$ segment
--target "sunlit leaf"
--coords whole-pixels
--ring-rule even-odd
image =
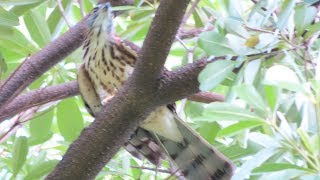
[[[204,108],[202,104],[200,103],[198,103],[190,101],[191,102],[187,102],[184,109],[186,115],[191,118],[201,116],[202,112]]]
[[[50,172],[56,165],[59,161],[57,160],[51,160],[47,161],[43,161],[32,166],[28,173],[25,177],[25,179],[39,179],[43,176]]]
[[[254,173],[269,172],[285,170],[290,169],[295,169],[305,171],[310,171],[309,169],[301,167],[296,165],[284,163],[267,163],[265,164],[264,164],[258,167],[253,170]]]
[[[24,15],[24,20],[30,34],[33,39],[40,47],[44,47],[48,42],[50,42],[51,37],[50,32],[48,28],[48,26],[45,20],[45,17],[41,16],[41,14],[35,11],[30,11]]]
[[[0,47],[4,48],[8,50],[13,51],[18,54],[20,54],[24,56],[27,56],[34,53],[37,49],[20,31],[16,30],[14,30],[14,32],[12,36],[2,36],[0,33]]]
[[[41,1],[43,0],[0,0],[0,5],[20,5],[33,4],[37,2]]]
[[[23,14],[31,9],[36,7],[44,2],[46,1],[44,1],[38,0],[40,1],[29,4],[21,5],[17,5],[11,8],[10,11],[11,12],[17,16],[19,16],[23,15]]]
[[[14,14],[10,12],[5,10],[5,9],[0,6],[0,25],[5,26],[15,26],[19,25],[19,21],[18,17]],[[1,1],[0,3],[1,5]]]
[[[266,148],[264,149],[263,149],[256,154],[252,156],[252,158],[244,163],[241,167],[241,168],[238,173],[237,173],[231,178],[234,179],[241,180],[246,178],[250,173],[251,175],[251,171],[255,168],[260,165],[267,160],[275,153],[275,149],[273,148]]]
[[[212,103],[204,110],[202,119],[208,121],[224,120],[235,121],[235,120],[244,121],[264,121],[262,118],[251,112],[247,110],[231,104],[225,103]]]
[[[259,59],[255,60],[253,60],[249,62],[245,68],[244,73],[244,80],[246,84],[253,84],[256,78],[256,76],[260,68],[261,64],[261,60]]]
[[[231,136],[240,132],[244,130],[245,130],[259,126],[265,124],[265,122],[261,121],[242,121],[238,123],[236,123],[223,129],[219,131],[218,136],[218,137]]]
[[[293,12],[294,6],[296,2],[296,0],[286,0],[284,4],[283,3],[283,8],[281,13],[280,14],[279,18],[277,22],[277,27],[281,30],[283,30],[286,26],[288,22],[289,17]]]
[[[238,62],[227,60],[218,60],[220,61],[216,61],[209,64],[202,70],[198,77],[198,81],[200,82],[200,89],[203,91],[211,90],[212,89],[221,83],[226,77],[229,73],[231,73],[234,68],[238,63]]]
[[[72,141],[77,138],[84,126],[82,116],[78,106],[77,105],[74,99],[75,98],[70,98],[61,102],[58,106],[57,112],[58,124],[61,135],[68,141]]]
[[[247,103],[252,106],[252,107],[257,109],[263,112],[266,112],[267,108],[265,105],[264,101],[261,96],[257,91],[252,85],[243,85],[245,84],[237,86],[236,85],[235,90],[236,94]]]
[[[233,55],[234,53],[230,47],[229,47],[227,38],[224,36],[216,32],[204,32],[199,35],[198,46],[201,48],[209,55],[221,56],[226,55]]]
[[[307,26],[311,24],[315,17],[317,13],[317,9],[316,8],[312,6],[308,7],[305,5],[299,5],[301,6],[296,6],[295,10],[295,14],[294,18],[296,27],[298,32],[298,34],[302,34]]]
[[[203,138],[205,138],[209,143],[213,144],[216,136],[220,130],[222,128],[215,122],[203,122],[199,123],[200,125],[200,126],[197,130]]]
[[[287,67],[282,65],[276,65],[274,66],[273,66],[266,71],[265,78],[265,84],[272,85],[274,85],[280,88],[282,88],[294,91],[304,91],[299,79],[294,71]]]
[[[319,31],[320,31],[320,22],[319,22],[312,24],[307,27],[306,28],[307,32],[304,37],[305,39],[309,38],[313,35]]]
[[[299,127],[297,131],[300,136],[301,139],[304,146],[309,152],[313,153],[312,146],[311,148],[311,143],[309,135],[301,128],[300,129]]]
[[[12,154],[12,160],[13,174],[16,175],[17,175],[19,171],[20,171],[26,160],[26,157],[28,153],[28,146],[27,137],[23,136],[19,137],[15,140],[15,141]]]
[[[41,139],[49,135],[49,138],[51,134],[52,136],[52,132],[50,132],[50,129],[52,121],[54,116],[54,111],[52,110],[47,111],[49,112],[44,112],[35,118],[30,122],[30,130],[31,138],[37,139]],[[45,141],[48,139],[46,138],[43,140]],[[40,143],[41,143],[41,141],[37,142]]]
[[[279,103],[278,105],[280,99],[279,98],[280,92],[281,92],[279,88],[275,86],[269,85],[265,85],[264,88],[265,90],[265,94],[266,100],[270,108],[273,112],[276,110],[279,105]]]
[[[58,6],[58,4],[51,13],[49,17],[48,18],[47,22],[49,30],[52,34],[55,33],[56,30],[59,24],[62,19],[61,11]],[[61,3],[62,7],[65,9],[70,2],[71,4],[71,1],[67,0],[62,0]]]

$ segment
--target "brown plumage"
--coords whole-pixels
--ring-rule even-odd
[[[230,161],[198,135],[181,120],[176,114],[172,105],[159,107],[151,113],[140,125],[140,126],[125,145],[127,150],[136,157],[140,158],[144,156],[151,162],[158,165],[160,163],[160,159],[166,156],[177,166],[177,171],[187,179],[230,179],[233,173],[233,166]],[[107,3],[96,6],[89,18],[89,29],[88,34],[83,46],[84,53],[83,58],[85,63],[79,68],[78,77],[80,92],[90,113],[94,116],[101,109],[101,105],[106,103],[121,87],[132,73],[137,57],[137,51],[133,45],[126,43],[113,35],[111,6]]]

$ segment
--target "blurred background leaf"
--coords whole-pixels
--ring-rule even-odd
[[[320,41],[319,4],[316,8],[317,0],[243,1],[209,0],[193,1],[198,3],[196,7],[180,30],[170,52],[165,66],[172,71],[203,57],[210,59],[224,56],[206,66],[198,78],[201,90],[219,93],[226,97],[225,102],[217,102],[206,104],[184,100],[177,102],[177,110],[179,115],[204,138],[232,160],[238,168],[233,179],[319,179],[320,165],[320,81],[319,55]],[[72,141],[77,138],[84,127],[91,123],[93,119],[86,111],[82,101],[78,96],[32,108],[0,124],[0,138],[5,139],[0,145],[0,179],[42,179],[60,160]],[[91,11],[97,1],[93,0],[74,1],[68,0],[0,0],[0,80],[6,79],[24,60],[64,33]],[[141,46],[160,2],[152,0],[149,4],[142,0],[135,0],[133,5],[113,8],[122,12],[115,19],[116,34]],[[145,160],[135,159],[123,149],[102,169],[97,179],[162,179],[171,178],[170,174],[147,170],[140,167],[167,169],[171,166],[166,159],[161,166],[156,167]],[[77,70],[82,58],[82,50],[79,49],[52,68],[27,88],[25,92],[36,89],[75,80]],[[189,32],[188,36],[182,37],[184,32]]]

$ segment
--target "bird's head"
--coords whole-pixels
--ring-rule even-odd
[[[90,30],[98,30],[109,33],[112,33],[113,29],[113,17],[112,8],[109,2],[108,3],[98,4],[93,10],[88,20],[89,23],[88,24]]]

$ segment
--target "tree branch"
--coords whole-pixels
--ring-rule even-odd
[[[1,85],[0,90],[0,109],[4,107],[4,105],[11,101],[15,97],[19,94],[29,85],[36,79],[72,52],[76,49],[81,46],[85,36],[86,32],[86,16],[82,21],[77,24],[64,34],[49,44],[44,48],[23,62],[18,69],[14,71],[5,82]],[[111,0],[111,5],[123,5],[127,3],[132,3],[132,0]]]
[[[190,95],[198,93],[199,91],[198,86],[199,88],[199,83],[197,79],[198,75],[201,71],[207,64],[217,60],[223,60],[226,58],[224,57],[217,57],[212,60],[209,61],[205,58],[199,60],[194,63],[185,66],[176,71],[170,72],[165,73],[162,77],[161,82],[162,82],[157,95],[157,102],[161,105],[165,104],[166,103],[171,103],[183,98],[190,96]],[[183,91],[182,89],[183,86]]]
[[[155,90],[153,85],[160,76],[163,70],[163,66],[171,47],[171,45],[175,39],[175,36],[179,28],[178,22],[180,24],[188,4],[188,0],[182,1],[161,1],[160,6],[163,4],[168,4],[166,11],[162,11],[159,6],[159,9],[156,13],[146,38],[140,51],[138,60],[134,71],[132,77],[134,80],[132,81],[136,86],[145,88],[150,87],[151,90]],[[179,10],[183,8],[183,11]]]
[[[133,75],[115,97],[111,99],[97,116],[94,122],[82,132],[80,136],[70,147],[63,158],[49,175],[46,179],[93,179],[105,165],[115,154],[119,149],[129,138],[133,131],[137,128],[139,121],[144,119],[155,107],[153,100],[156,92],[152,92],[148,88],[154,87],[147,84],[155,84],[154,80],[159,77],[169,50],[174,38],[179,25],[188,3],[188,0],[181,1],[162,0],[158,9],[155,17],[140,53]],[[149,85],[146,91],[144,86],[140,85]]]
[[[19,94],[29,85],[36,79],[61,60],[80,46],[85,36],[85,20],[83,20],[73,27],[67,32],[57,39],[55,40],[37,53],[33,55],[22,63],[18,69],[13,72],[0,88],[0,109],[4,107],[4,105],[10,101]]]
[[[211,92],[200,92],[198,93],[193,95],[189,97],[188,96],[188,100],[194,101],[197,102],[207,103],[218,102],[223,102],[225,98],[224,97],[223,95]]]
[[[4,120],[32,107],[37,106],[50,102],[76,95],[79,93],[78,86],[76,81],[71,81],[73,82],[70,82],[59,85],[52,86],[37,90],[31,91],[25,94],[19,96],[2,109],[0,109],[0,122],[4,121]]]
[[[19,113],[33,107],[42,105],[50,102],[59,100],[73,96],[78,95],[79,93],[78,85],[76,81],[73,81],[62,84],[48,87],[36,90],[31,91],[25,94],[20,95],[17,97],[4,108],[0,110],[0,123],[6,119],[10,118]],[[197,102],[206,103],[217,102],[217,101],[221,102],[225,100],[223,95],[211,92],[199,92],[188,97],[189,100]],[[181,94],[181,91],[184,91],[185,86],[178,88],[178,90],[172,95]],[[175,99],[178,97],[166,97],[169,99]],[[192,69],[192,68],[188,71],[199,71],[196,69]],[[180,81],[181,81],[181,77],[179,78],[171,77]],[[181,83],[185,84],[189,81],[183,81]],[[178,73],[172,76],[180,76]],[[181,70],[173,73],[181,72]],[[194,75],[199,76],[195,72]],[[171,81],[170,83],[176,84]],[[196,79],[197,77],[191,78]],[[192,66],[195,67],[197,66]]]

